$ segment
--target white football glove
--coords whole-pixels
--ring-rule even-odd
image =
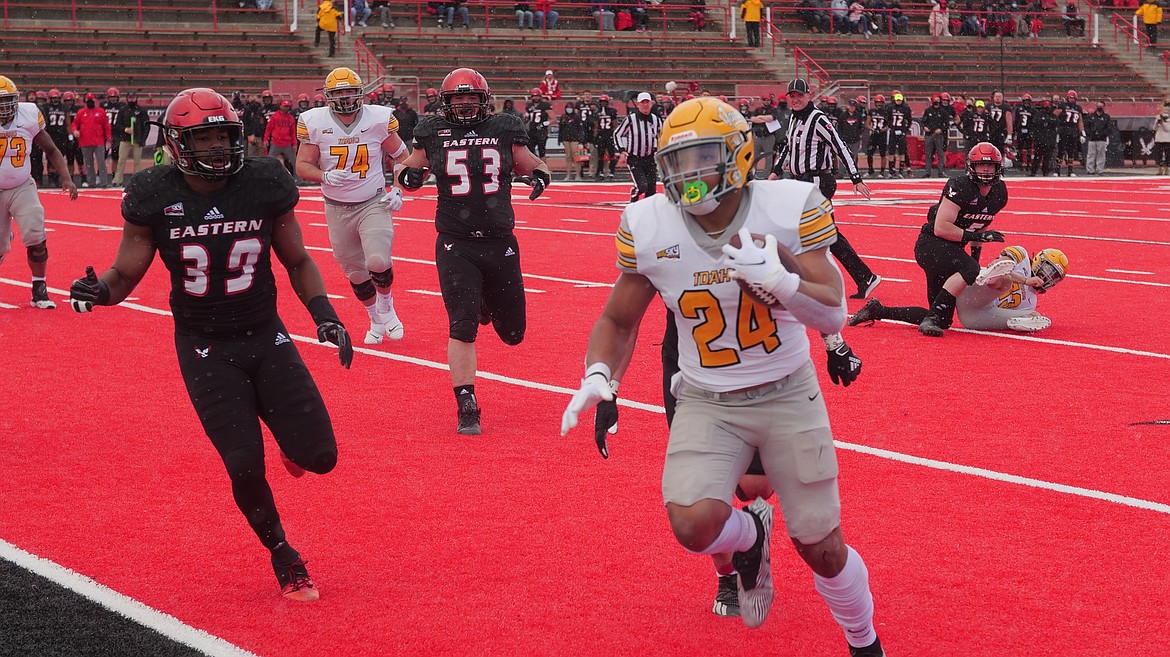
[[[390,212],[398,212],[403,206],[404,201],[401,189],[395,187],[381,199],[382,202],[387,204],[387,207]]]
[[[610,384],[610,368],[603,363],[595,363],[586,369],[585,376],[582,380],[581,387],[572,397],[562,417],[561,436],[565,435],[578,424],[578,418],[579,414],[596,406],[600,400],[612,401],[615,397]]]
[[[325,171],[322,176],[322,183],[331,186],[341,186],[348,182],[355,181],[360,179],[360,174],[354,172],[338,169]]]
[[[764,247],[758,247],[745,226],[738,232],[742,247],[736,248],[728,244],[723,246],[722,250],[728,263],[732,269],[732,277],[758,287],[775,297],[782,303],[791,299],[798,289],[800,282],[799,276],[787,270],[781,261],[777,249],[777,240],[772,234],[766,235]]]

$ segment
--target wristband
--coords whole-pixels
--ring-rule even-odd
[[[319,326],[325,322],[331,321],[339,324],[341,323],[332,305],[326,296],[321,295],[313,298],[306,304],[308,310],[315,324]]]

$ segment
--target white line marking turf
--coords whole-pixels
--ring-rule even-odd
[[[125,618],[156,631],[164,636],[212,657],[257,657],[254,653],[245,650],[207,632],[190,626],[176,618],[117,592],[81,574],[46,559],[41,558],[0,539],[0,557],[78,594]]]

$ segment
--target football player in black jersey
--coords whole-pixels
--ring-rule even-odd
[[[1056,173],[1059,175],[1061,164],[1066,164],[1066,175],[1071,177],[1075,175],[1073,171],[1073,164],[1075,160],[1083,160],[1082,147],[1086,141],[1086,135],[1083,120],[1083,111],[1078,102],[1078,94],[1074,89],[1067,92],[1066,100],[1057,114],[1059,139],[1057,147],[1057,161]]]
[[[619,123],[619,115],[617,109],[610,106],[610,97],[605,94],[599,95],[594,137],[594,142],[596,153],[596,169],[594,179],[600,182],[604,177],[610,180],[614,180],[618,155],[614,139],[614,134]],[[608,174],[603,173],[607,161],[609,169]]]
[[[1032,104],[1032,94],[1024,94],[1014,112],[1014,135],[1021,171],[1027,171],[1032,163],[1035,136],[1033,132],[1036,109]]]
[[[306,251],[294,212],[299,197],[295,182],[279,162],[271,158],[246,158],[243,125],[228,100],[211,89],[197,88],[182,91],[168,106],[162,125],[166,146],[174,164],[154,167],[132,176],[122,196],[123,236],[114,264],[98,277],[91,266],[71,287],[71,304],[79,313],[122,302],[143,278],[158,253],[170,274],[176,348],[181,373],[202,425],[225,464],[236,503],[261,542],[271,553],[271,561],[284,597],[303,602],[320,598],[299,553],[288,544],[265,474],[261,421],[270,428],[291,475],[330,473],[337,461],[337,446],[329,416],[319,391],[277,313],[277,292],[271,261],[272,251],[288,271],[290,282],[316,323],[319,340],[337,344],[342,365],[348,368],[354,354],[347,333],[329,302],[321,275]]]
[[[915,260],[926,274],[928,307],[885,307],[874,297],[849,320],[850,326],[882,319],[890,319],[919,325],[919,333],[940,338],[953,321],[956,299],[968,285],[973,284],[980,271],[976,250],[985,242],[1004,242],[1003,233],[987,229],[997,213],[1005,207],[1008,199],[1007,187],[1001,179],[1003,168],[1003,155],[994,145],[984,142],[975,145],[969,152],[966,173],[949,179],[939,202],[931,207],[915,246]],[[968,254],[963,247],[972,243],[972,254]]]
[[[545,155],[551,117],[551,105],[543,96],[539,88],[532,88],[530,96],[530,100],[526,102],[524,119],[527,125],[527,132],[530,150],[538,157],[543,158]]]
[[[505,345],[518,345],[526,331],[526,311],[518,243],[513,232],[515,219],[511,201],[512,174],[520,174],[519,180],[534,187],[528,198],[536,200],[551,181],[548,167],[528,149],[528,134],[520,120],[508,114],[490,114],[491,91],[484,77],[470,68],[458,68],[446,76],[440,90],[442,115],[422,117],[414,132],[415,150],[398,168],[397,178],[404,188],[414,191],[422,186],[429,167],[438,184],[436,260],[441,290],[449,320],[448,363],[458,410],[458,434],[480,435],[480,411],[475,395],[476,354],[475,343],[479,324],[491,323]]]
[[[874,158],[875,152],[879,157],[879,169],[881,177],[886,177],[886,162],[888,138],[887,111],[885,107],[885,100],[883,95],[879,94],[873,97],[874,107],[868,114],[868,121],[869,137],[866,151],[869,178],[875,177],[874,165]]]

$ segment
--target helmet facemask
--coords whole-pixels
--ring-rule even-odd
[[[1037,291],[1041,293],[1045,292],[1050,289],[1063,280],[1066,274],[1064,267],[1056,262],[1046,249],[1038,253],[1035,257],[1033,263],[1033,275],[1041,279],[1042,285]]]
[[[178,169],[187,174],[196,175],[208,180],[215,180],[230,176],[240,171],[243,166],[245,149],[242,124],[238,122],[227,122],[219,124],[201,125],[184,128],[166,127],[166,141],[170,154]],[[201,148],[196,139],[197,134],[201,131],[222,130],[228,132],[228,147]]]
[[[453,91],[445,91],[441,93],[441,110],[447,122],[463,125],[471,125],[483,121],[488,115],[488,95],[479,90],[462,90],[458,87]],[[455,102],[456,98],[462,96],[475,96],[479,98],[478,102],[474,101]]]
[[[339,87],[325,90],[325,96],[332,111],[337,114],[347,115],[356,113],[361,107],[364,97],[363,90],[359,87]]]
[[[740,170],[736,165],[736,157],[746,140],[746,136],[738,131],[722,137],[713,137],[683,141],[660,149],[655,156],[663,175],[664,192],[669,200],[681,209],[693,215],[706,215],[714,211],[723,197],[741,187],[746,183]]]
[[[0,123],[6,124],[12,121],[16,116],[19,100],[19,94],[15,92],[0,92]]]

